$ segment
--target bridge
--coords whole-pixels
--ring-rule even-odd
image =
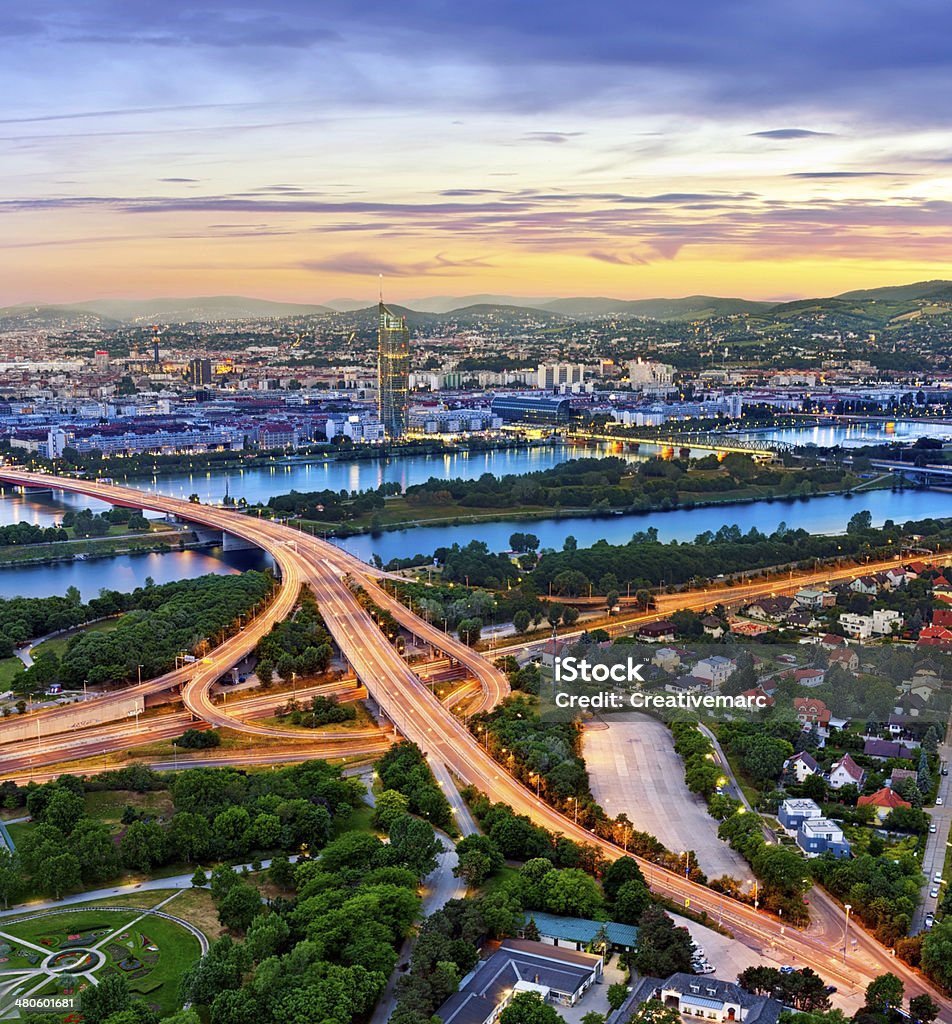
[[[258,734],[275,735],[275,729],[242,722],[211,702],[210,687],[239,654],[243,658],[274,623],[291,612],[302,584],[312,586],[327,627],[364,686],[403,735],[421,747],[455,811],[462,808],[455,781],[472,786],[551,831],[596,848],[600,855],[612,861],[625,854],[617,843],[592,833],[549,805],[497,763],[468,730],[426,687],[382,634],[357,599],[349,583],[361,585],[406,628],[467,668],[481,683],[484,706],[492,706],[508,694],[507,678],[476,652],[416,616],[378,586],[368,566],[335,546],[277,524],[233,512],[115,486],[0,467],[0,480],[25,486],[54,487],[111,502],[118,500],[228,532],[259,545],[276,559],[283,581],[277,599],[247,628],[214,652],[183,685],[185,707],[209,723]],[[798,931],[763,912],[642,859],[636,858],[651,888],[681,905],[723,920],[736,939],[758,952],[771,947],[845,985],[864,984],[889,970],[901,977],[910,995],[926,991],[940,1004],[944,1020],[952,1020],[952,1004],[869,935],[856,929],[861,957],[855,955],[847,968],[835,954],[835,943],[843,928],[843,913],[823,894],[812,901],[818,919],[810,933]],[[99,699],[100,710],[110,701],[129,701],[130,688],[117,695]],[[32,716],[29,725],[62,713]],[[9,736],[6,723],[0,725],[0,742]],[[87,715],[96,701],[79,708]]]
[[[871,464],[874,468],[886,470],[917,483],[938,485],[943,484],[952,486],[952,464],[928,464],[920,466],[912,463],[890,460],[871,460]]]
[[[614,443],[705,450],[721,455],[734,453],[747,454],[759,459],[774,459],[778,454],[794,451],[794,446],[786,442],[770,440],[757,440],[726,434],[704,431],[669,431],[653,436],[637,436],[606,431],[572,431],[569,435],[570,439],[582,441],[589,440],[599,440]]]

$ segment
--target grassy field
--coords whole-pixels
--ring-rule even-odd
[[[21,660],[15,656],[8,658],[0,659],[0,692],[5,692],[11,688],[14,678],[23,671],[23,664]]]
[[[75,636],[86,633],[108,633],[114,631],[119,626],[120,618],[116,617],[89,625],[76,630],[67,635],[55,637],[40,644],[32,652],[34,659],[45,654],[52,654],[58,657],[62,657],[71,639]]]
[[[141,812],[163,818],[169,818],[174,812],[172,800],[168,792],[163,790],[140,793],[132,791],[113,790],[87,793],[85,798],[87,812],[91,817],[96,818],[108,824],[118,824],[126,807],[130,806]]]
[[[90,909],[81,909],[48,916],[37,916],[2,928],[10,935],[55,951],[68,936],[103,931],[104,935],[91,935],[89,945],[99,947],[107,956],[106,964],[99,973],[115,970],[126,974],[131,992],[158,1006],[164,1015],[179,1009],[179,982],[184,970],[196,960],[200,953],[199,941],[175,922],[149,915],[138,920],[133,928],[128,926],[139,917],[139,910],[131,908],[119,913]],[[135,971],[123,972],[115,965],[126,955],[137,958],[149,967],[148,958],[158,955],[158,960],[144,976],[135,978],[129,976]],[[155,906],[164,896],[159,893],[138,894],[148,899],[147,907]],[[169,906],[169,913],[175,914],[176,898]],[[129,952],[120,954],[120,947]]]

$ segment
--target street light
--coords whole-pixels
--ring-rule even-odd
[[[843,956],[844,962],[846,962],[847,956],[847,940],[848,934],[850,913],[852,908],[850,904],[844,904],[844,908],[846,913],[846,917],[844,929],[843,946]]]

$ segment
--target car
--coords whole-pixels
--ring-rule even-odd
[[[788,965],[784,965],[779,968],[781,974],[791,974],[795,972],[795,968]]]
[[[930,892],[930,897],[934,899],[938,898],[940,891],[938,888],[933,888]]]
[[[942,806],[943,804],[943,798],[939,796],[937,796],[935,802],[936,806]]]
[[[941,884],[943,880],[941,871],[937,871],[933,877],[933,882],[937,884]]]
[[[837,986],[833,985],[829,985],[825,987],[826,994],[833,994],[838,991]]]
[[[948,776],[949,774],[949,770],[948,766],[943,766],[942,770],[941,771],[942,776]]]
[[[929,832],[933,834],[937,832],[937,827],[934,823],[929,825]]]
[[[934,923],[934,916],[931,912],[925,916],[925,928],[931,928]]]
[[[715,973],[715,968],[708,963],[703,964],[705,965],[695,970],[698,974],[705,975]]]

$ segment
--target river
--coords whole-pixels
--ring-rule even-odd
[[[574,535],[581,547],[603,538],[612,543],[625,543],[635,531],[656,527],[662,540],[690,540],[699,533],[735,523],[745,531],[753,526],[770,533],[781,521],[819,533],[841,532],[853,513],[868,508],[876,525],[888,519],[899,521],[952,515],[952,496],[939,491],[903,491],[872,491],[849,499],[844,496],[748,504],[626,516],[564,518],[529,521],[513,519],[490,523],[433,526],[352,537],[340,544],[366,560],[376,553],[386,561],[473,539],[484,540],[492,550],[507,550],[510,533],[520,529],[539,535],[543,547],[561,548],[566,536]],[[188,473],[129,481],[130,485],[179,498],[196,492],[203,502],[220,500],[227,493],[254,503],[291,490],[367,489],[386,481],[398,481],[405,487],[432,477],[473,479],[486,472],[500,475],[541,470],[571,458],[606,454],[606,450],[559,446],[392,459],[283,464],[242,471]],[[267,559],[251,552],[194,551],[174,552],[0,569],[0,596],[62,594],[72,584],[87,598],[103,587],[131,590],[150,576],[157,581],[265,567]],[[105,508],[93,499],[60,494],[20,495],[8,492],[0,498],[0,524],[23,521],[46,525],[57,524],[66,508]],[[856,427],[823,427],[778,431],[778,439],[802,442],[818,437],[826,445],[847,443]],[[904,439],[935,431],[937,424],[902,424]]]

